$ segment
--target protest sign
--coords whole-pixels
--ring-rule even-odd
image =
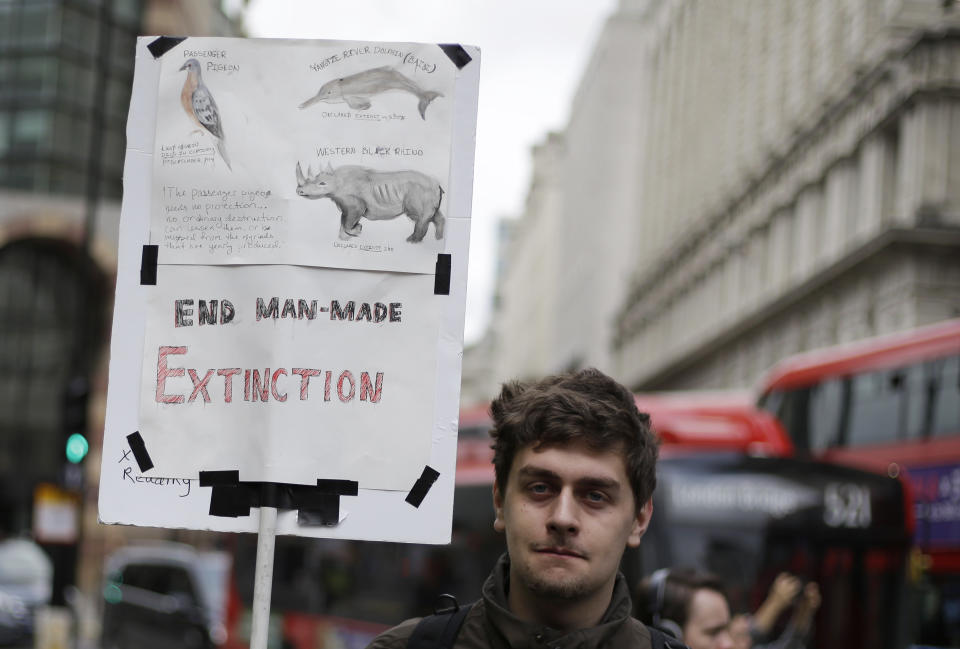
[[[130,113],[99,512],[102,522],[229,531],[256,531],[259,505],[279,507],[278,534],[439,543],[450,537],[480,51],[460,45],[206,38],[148,38],[139,39]]]

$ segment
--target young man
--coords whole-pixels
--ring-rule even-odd
[[[495,478],[493,497],[495,514],[494,529],[505,534],[507,549],[483,587],[481,597],[464,619],[454,646],[458,648],[627,649],[652,647],[649,629],[631,617],[629,586],[617,569],[625,548],[638,546],[651,518],[657,447],[647,416],[638,412],[631,392],[596,369],[588,369],[527,384],[507,383],[492,404]],[[369,646],[376,649],[404,648],[419,620],[414,618],[382,634]]]
[[[663,569],[644,579],[638,588],[636,610],[637,616],[645,622],[664,629],[668,629],[691,649],[733,649],[734,642],[730,632],[731,614],[722,582],[712,575],[683,570],[676,571]]]

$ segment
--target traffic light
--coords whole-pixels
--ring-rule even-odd
[[[87,455],[89,448],[89,444],[85,436],[80,433],[74,433],[69,435],[66,444],[66,459],[72,463],[79,463]]]
[[[89,443],[86,437],[87,417],[87,408],[89,393],[89,385],[86,377],[74,377],[67,382],[64,399],[63,422],[63,430],[65,437],[65,453],[67,461],[74,464],[80,463],[89,452]]]

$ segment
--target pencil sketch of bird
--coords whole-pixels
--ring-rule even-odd
[[[225,147],[225,136],[222,128],[220,116],[215,100],[201,78],[201,66],[196,59],[191,58],[181,66],[180,71],[186,70],[188,74],[181,92],[181,103],[186,113],[198,126],[212,134],[216,140],[217,149],[229,169],[232,169]]]

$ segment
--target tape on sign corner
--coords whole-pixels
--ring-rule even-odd
[[[461,69],[471,62],[472,58],[461,45],[457,44],[437,44],[457,67]]]
[[[435,275],[434,295],[449,295],[450,289],[450,285],[452,258],[450,254],[442,253],[437,256]]]
[[[128,443],[142,473],[152,469],[154,465],[146,449],[144,441],[138,430],[126,437]]]
[[[405,501],[414,507],[418,509],[425,497],[440,475],[436,470],[426,464],[420,477],[413,486],[405,499]]]
[[[142,251],[142,255],[140,275],[140,285],[156,285],[157,279],[158,249],[158,245],[144,245]]]
[[[147,46],[154,59],[159,59],[171,49],[182,42],[186,40],[186,37],[179,37],[161,36],[154,40]]]

